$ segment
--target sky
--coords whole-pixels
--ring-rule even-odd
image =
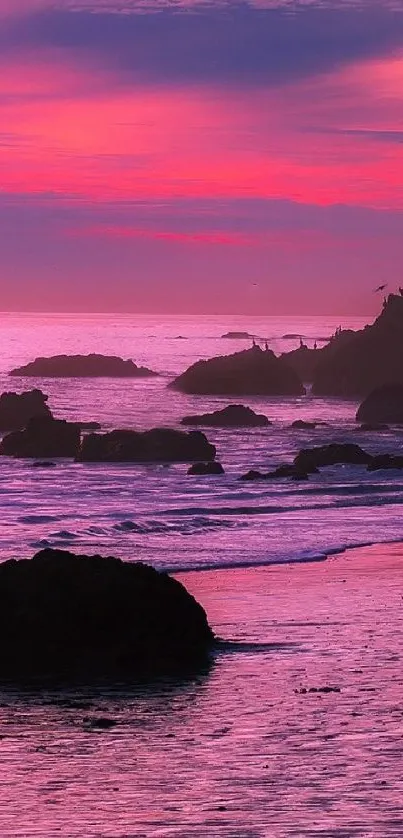
[[[0,310],[183,313],[368,315],[380,308],[374,288],[386,282],[392,292],[403,282],[403,0],[230,0],[226,2],[187,0],[0,0]]]

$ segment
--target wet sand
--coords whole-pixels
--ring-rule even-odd
[[[131,836],[225,836],[229,838],[376,837],[403,836],[403,702],[403,584],[403,544],[353,550],[323,562],[294,565],[181,574],[182,581],[204,605],[214,629],[225,641],[210,672],[188,681],[165,681],[151,687],[103,691],[85,690],[60,693],[24,694],[7,688],[0,691],[0,751],[3,765],[0,789],[0,833],[3,838],[46,836],[121,838]],[[114,720],[115,726],[102,731],[89,724],[102,716]]]

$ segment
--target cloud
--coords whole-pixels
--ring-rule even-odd
[[[74,52],[76,57],[93,62],[118,73],[127,81],[145,84],[227,84],[240,86],[278,84],[329,71],[351,61],[382,55],[403,47],[403,14],[372,3],[360,8],[341,5],[298,6],[294,13],[288,8],[262,8],[239,2],[225,5],[206,5],[189,9],[172,8],[144,9],[141,14],[118,14],[98,8],[97,13],[87,10],[72,10],[65,7],[39,9],[3,20],[0,25],[0,45],[3,55],[12,50],[56,48]]]

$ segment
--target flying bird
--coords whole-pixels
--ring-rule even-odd
[[[387,287],[387,283],[386,283],[379,286],[375,289],[374,288],[374,293],[382,291]]]

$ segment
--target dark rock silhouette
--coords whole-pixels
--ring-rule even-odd
[[[368,465],[372,460],[372,456],[363,450],[360,446],[349,443],[332,443],[330,444],[301,450],[294,460],[294,464],[300,471],[310,473],[314,470],[323,467],[338,464],[363,464]]]
[[[216,448],[209,443],[204,434],[198,431],[188,432],[161,428],[158,428],[143,432],[139,432],[131,430],[117,430],[104,434],[89,434],[83,438],[80,451],[78,455],[79,460],[85,462],[194,462],[215,460]]]
[[[96,431],[101,429],[101,424],[95,421],[89,421],[87,422],[77,422],[73,423],[78,426],[81,431]]]
[[[241,331],[229,331],[221,336],[223,340],[224,339],[245,340],[253,340],[255,336],[247,332]]]
[[[280,356],[296,373],[303,382],[312,382],[323,350],[315,349],[311,349],[306,346],[302,346],[297,349],[284,353]]]
[[[245,481],[268,480],[282,478],[290,478],[296,481],[309,479],[309,475],[318,472],[318,468],[312,468],[309,472],[293,464],[284,464],[269,472],[261,472],[256,470],[252,470],[241,476],[240,480]]]
[[[172,382],[169,386],[184,392],[194,394],[231,395],[304,395],[305,390],[295,372],[282,360],[277,358],[271,350],[262,351],[257,345],[249,349],[227,356],[220,356],[207,360],[198,361]]]
[[[225,473],[222,465],[219,462],[211,461],[206,463],[202,462],[199,462],[192,465],[188,470],[188,475],[220,475]]]
[[[57,466],[58,465],[54,462],[49,460],[44,460],[46,461],[36,461],[32,463],[32,467],[35,468],[53,468]]]
[[[6,455],[15,457],[40,459],[44,458],[73,457],[77,456],[80,445],[80,431],[78,425],[61,420],[56,420],[50,417],[36,417],[31,419],[24,430],[12,432],[4,437],[0,444],[0,455]]]
[[[22,367],[12,370],[9,374],[10,376],[71,378],[92,377],[146,377],[159,375],[144,367],[139,367],[131,360],[126,360],[113,356],[105,356],[98,354],[90,354],[86,356],[82,355],[69,356],[61,355],[45,358],[38,358],[34,361]]]
[[[318,423],[301,420],[296,420],[292,423],[291,427],[295,429],[300,429],[302,430],[307,429],[305,430],[315,429]]]
[[[389,430],[389,426],[385,424],[379,423],[363,423],[355,430],[358,432],[378,432],[385,431]]]
[[[381,454],[383,455],[377,455],[373,457],[368,465],[368,471],[375,471],[385,469],[403,469],[403,456],[401,455]]]
[[[379,387],[372,391],[362,403],[359,408],[356,415],[356,420],[365,423],[387,423],[398,424],[403,423],[403,383],[401,384],[389,384]]]
[[[30,419],[37,416],[48,417],[52,416],[51,412],[47,404],[48,396],[38,389],[19,394],[12,392],[4,392],[0,397],[0,432],[9,431],[20,430],[26,427]]]
[[[342,340],[343,332],[335,341],[332,351],[329,351],[333,342],[321,352],[321,359],[315,374],[312,391],[317,395],[327,395],[351,398],[367,396],[371,391],[386,384],[403,384],[403,367],[401,360],[403,353],[403,297],[390,294],[383,309],[374,323]]]
[[[254,412],[251,408],[238,404],[232,404],[220,410],[205,414],[185,417],[181,420],[181,424],[186,425],[202,425],[216,427],[251,427],[266,426],[272,424],[266,416]]]
[[[178,581],[144,564],[123,562],[118,559],[98,556],[76,556],[68,552],[46,549],[36,554],[32,560],[8,561],[0,565],[0,628],[2,639],[0,651],[0,678],[62,678],[64,682],[72,677],[115,679],[122,675],[131,677],[174,673],[206,663],[215,639],[203,609]]]

